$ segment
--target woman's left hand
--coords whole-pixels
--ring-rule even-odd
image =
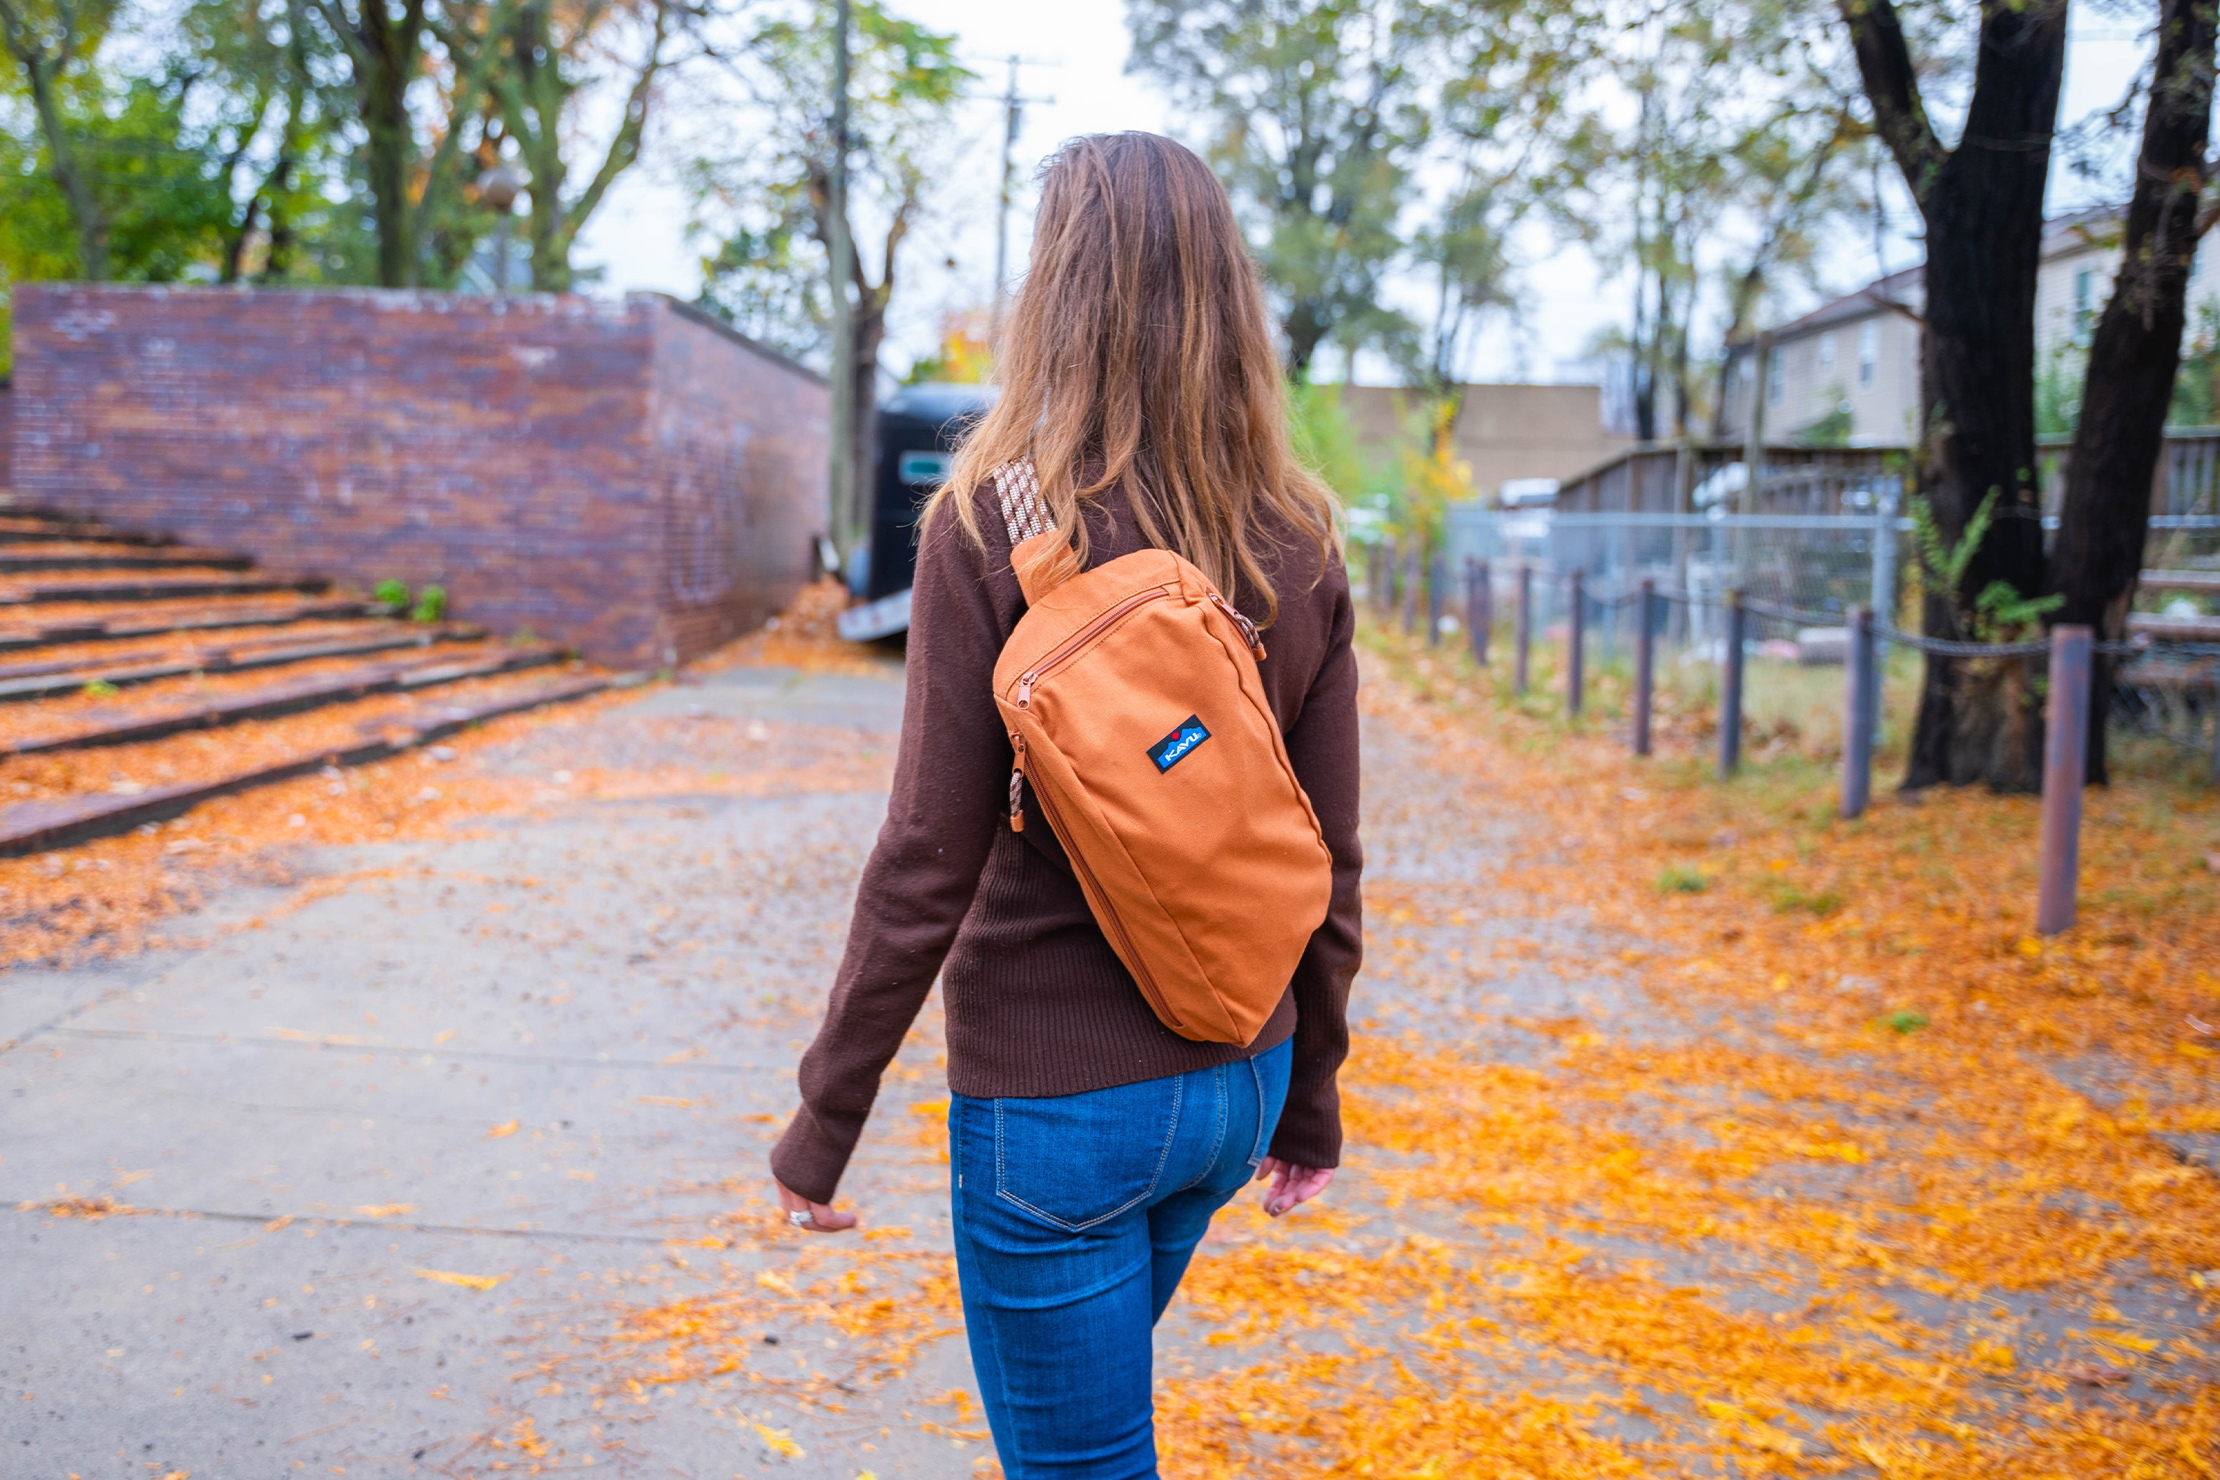
[[[844,1231],[855,1227],[858,1220],[855,1214],[836,1210],[827,1205],[813,1203],[780,1183],[775,1182],[782,1211],[791,1225],[810,1232],[827,1233]],[[796,1221],[791,1215],[802,1211],[810,1215],[806,1220]]]
[[[1268,1215],[1275,1218],[1322,1194],[1334,1178],[1334,1169],[1299,1166],[1268,1155],[1259,1165],[1255,1180],[1272,1179],[1264,1198],[1264,1208]]]

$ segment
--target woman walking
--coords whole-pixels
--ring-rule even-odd
[[[822,1026],[800,1067],[802,1105],[771,1157],[783,1207],[797,1227],[836,1233],[857,1221],[831,1204],[880,1082],[937,974],[945,985],[954,1239],[971,1354],[1001,1462],[1009,1479],[1154,1477],[1150,1338],[1213,1214],[1254,1177],[1273,1217],[1324,1191],[1341,1152],[1336,1072],[1346,1052],[1345,999],[1361,953],[1353,613],[1328,490],[1290,456],[1282,382],[1258,283],[1221,185],[1195,154],[1159,136],[1131,133],[1073,140],[1045,168],[1031,264],[999,350],[1001,398],[968,440],[921,522],[900,748],[888,814],[860,883],[850,935]],[[1101,631],[1139,632],[1135,602],[1185,590],[1193,600],[1156,602],[1146,618],[1191,611],[1213,657],[1193,675],[1220,698],[1133,721],[1133,772],[1215,786],[1243,742],[1229,720],[1248,697],[1265,737],[1239,782],[1285,792],[1263,793],[1302,833],[1281,859],[1210,841],[1267,803],[1195,804],[1122,839],[1117,858],[1141,879],[1155,850],[1189,850],[1193,908],[1161,881],[1141,901],[1205,943],[1182,957],[1199,997],[1216,1002],[1241,963],[1265,963],[1267,990],[1227,1027],[1200,1026],[1173,968],[1120,908],[1103,854],[1059,797],[1031,689],[1062,665],[1061,683],[1163,684],[1164,674],[1116,673],[1113,643],[1090,680],[1068,661]],[[1012,682],[996,665],[1050,609],[1128,556],[1189,574],[1109,609]],[[1304,907],[1244,912],[1225,884],[1282,865]],[[1106,702],[1076,711],[1082,729],[1115,730]]]

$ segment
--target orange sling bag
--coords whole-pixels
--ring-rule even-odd
[[[995,665],[995,697],[1016,754],[1009,799],[1011,827],[1023,830],[1022,789],[1029,785],[1068,856],[1103,933],[1160,1020],[1188,1039],[1248,1045],[1274,1011],[1331,899],[1331,860],[1315,814],[1293,771],[1256,665],[1266,654],[1255,630],[1188,560],[1163,549],[1134,552],[1082,573],[1065,537],[1050,524],[1031,463],[1019,461],[992,473],[1028,604]]]

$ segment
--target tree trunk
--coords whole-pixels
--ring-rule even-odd
[[[85,281],[104,281],[110,276],[109,221],[79,166],[54,90],[64,62],[12,46],[29,79],[36,112],[49,156],[51,172],[67,204],[78,240],[79,270]],[[11,42],[18,28],[10,24]]]
[[[2063,0],[1984,0],[1973,92],[1960,145],[1946,151],[1931,131],[1905,39],[1890,0],[1842,0],[1878,132],[1893,152],[1924,218],[1927,250],[1918,481],[1945,544],[1956,544],[1986,497],[1996,493],[1995,517],[1955,589],[1926,591],[1925,628],[1933,637],[1975,638],[1975,600],[1998,581],[2024,599],[2042,591],[2045,577],[2034,441],[2034,301],[2043,225],[2043,201],[2063,70],[2067,8]],[[2041,726],[2026,666],[1928,656],[1905,787],[1983,781],[2000,790],[2033,791],[2040,786]]]
[[[2157,47],[2132,201],[2127,209],[2122,264],[2090,345],[2082,404],[2066,473],[2064,500],[2052,555],[2053,589],[2065,598],[2054,620],[2092,625],[2104,638],[2123,639],[2144,553],[2154,481],[2186,320],[2186,295],[2196,244],[2200,197],[2209,177],[2205,151],[2212,122],[2217,0],[2161,0]],[[2105,741],[2113,661],[2099,654],[2093,684],[2087,749],[2088,781],[2108,780]]]
[[[385,0],[365,0],[356,64],[359,107],[366,132],[364,169],[375,210],[378,283],[385,287],[407,287],[415,280],[413,210],[407,186],[416,151],[405,95],[414,73],[420,41],[421,8],[414,3],[406,7],[402,23],[394,24],[385,17]]]
[[[1300,302],[1291,308],[1282,321],[1282,328],[1287,341],[1287,371],[1290,381],[1303,384],[1308,378],[1309,368],[1330,327],[1314,303]]]

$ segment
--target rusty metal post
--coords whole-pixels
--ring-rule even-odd
[[[1636,756],[1648,756],[1652,749],[1652,704],[1655,642],[1652,624],[1655,581],[1647,578],[1640,582],[1635,607],[1635,659],[1633,713],[1634,726],[1633,749]]]
[[[1872,719],[1878,710],[1877,670],[1872,611],[1867,607],[1853,607],[1849,615],[1846,656],[1846,678],[1840,798],[1840,815],[1847,820],[1859,817],[1869,807],[1875,726]]]
[[[1721,779],[1730,779],[1738,768],[1740,755],[1746,617],[1741,588],[1728,591],[1725,618],[1725,647],[1721,686],[1718,770]]]
[[[2037,934],[2054,936],[2075,924],[2082,794],[2086,778],[2086,752],[2093,632],[2086,624],[2061,624],[2050,629],[2049,690],[2043,782]]]
[[[1523,562],[1519,568],[1515,642],[1515,692],[1522,697],[1529,691],[1530,659],[1533,619],[1532,566]]]

